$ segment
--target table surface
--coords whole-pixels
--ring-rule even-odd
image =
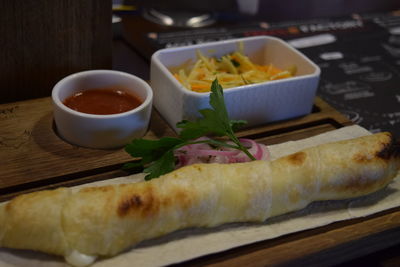
[[[122,150],[97,150],[80,148],[69,144],[59,138],[54,129],[50,97],[0,105],[0,156],[2,163],[0,170],[0,202],[20,194],[37,190],[62,186],[69,186],[121,176],[125,174],[120,168],[122,164],[132,159]],[[336,223],[326,226],[252,244],[192,260],[180,265],[185,266],[265,266],[270,265],[299,266],[352,266],[362,264],[392,266],[399,266],[400,258],[397,254],[400,248],[400,207],[363,218]],[[302,117],[246,129],[237,134],[241,137],[251,138],[266,144],[275,144],[290,140],[296,140],[353,124],[348,119],[317,96],[312,114]],[[114,69],[126,71],[148,79],[149,62],[147,58],[133,48],[130,43],[118,36],[114,40]],[[145,137],[151,139],[175,134],[158,113],[154,110],[149,130]]]

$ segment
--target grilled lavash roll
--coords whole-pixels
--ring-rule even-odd
[[[114,255],[141,241],[163,235],[179,229],[191,227],[211,227],[230,222],[261,222],[270,217],[301,209],[313,201],[345,199],[365,195],[385,187],[396,175],[400,166],[399,149],[390,133],[381,133],[348,140],[315,146],[270,162],[260,161],[231,164],[197,164],[181,168],[157,179],[135,183],[88,187],[75,191],[68,188],[36,192],[19,196],[8,202],[0,205],[0,246],[13,248],[30,249],[65,256],[67,260],[75,264],[72,255],[107,256]]]

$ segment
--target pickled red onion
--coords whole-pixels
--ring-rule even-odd
[[[177,160],[176,168],[178,168],[196,163],[230,163],[247,162],[251,160],[244,152],[233,148],[226,147],[214,148],[206,143],[200,143],[198,144],[190,144],[182,147],[176,150],[174,154]],[[256,142],[254,140],[241,138],[243,139],[239,139],[243,146],[245,146],[248,150],[254,157],[257,160],[269,160],[270,157],[268,148],[264,145]],[[196,140],[195,141],[207,140],[204,137]],[[232,141],[227,143],[233,145]]]

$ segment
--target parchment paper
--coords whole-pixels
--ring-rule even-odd
[[[111,258],[97,260],[93,266],[99,267],[104,266],[138,266],[142,267],[151,266],[162,266],[180,262],[213,253],[219,252],[239,246],[273,238],[295,232],[318,227],[339,221],[370,215],[374,213],[395,207],[400,206],[400,180],[399,175],[388,187],[373,194],[352,200],[338,201],[327,201],[313,203],[303,210],[289,214],[269,219],[263,223],[259,224],[244,223],[230,224],[210,229],[188,229],[176,232],[157,239],[145,241],[123,253]],[[350,126],[316,136],[301,140],[270,146],[272,160],[305,148],[323,143],[347,139],[370,134],[367,130],[358,126]],[[67,266],[61,258],[36,252],[7,249],[0,249],[0,266]],[[124,177],[83,185],[89,186],[113,183],[121,183],[142,180],[144,175],[140,174],[132,176]]]

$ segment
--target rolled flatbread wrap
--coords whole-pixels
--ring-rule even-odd
[[[385,132],[353,139],[315,146],[272,161],[254,161],[246,163],[224,164],[198,164],[187,166],[153,180],[134,183],[87,187],[74,191],[70,188],[42,191],[21,195],[0,206],[0,246],[9,248],[28,249],[64,256],[69,263],[78,266],[90,264],[98,256],[112,256],[125,250],[141,241],[164,235],[180,229],[191,227],[211,227],[232,222],[263,222],[268,218],[304,208],[313,201],[346,199],[366,195],[385,187],[397,174],[400,166],[399,147],[390,133]]]

